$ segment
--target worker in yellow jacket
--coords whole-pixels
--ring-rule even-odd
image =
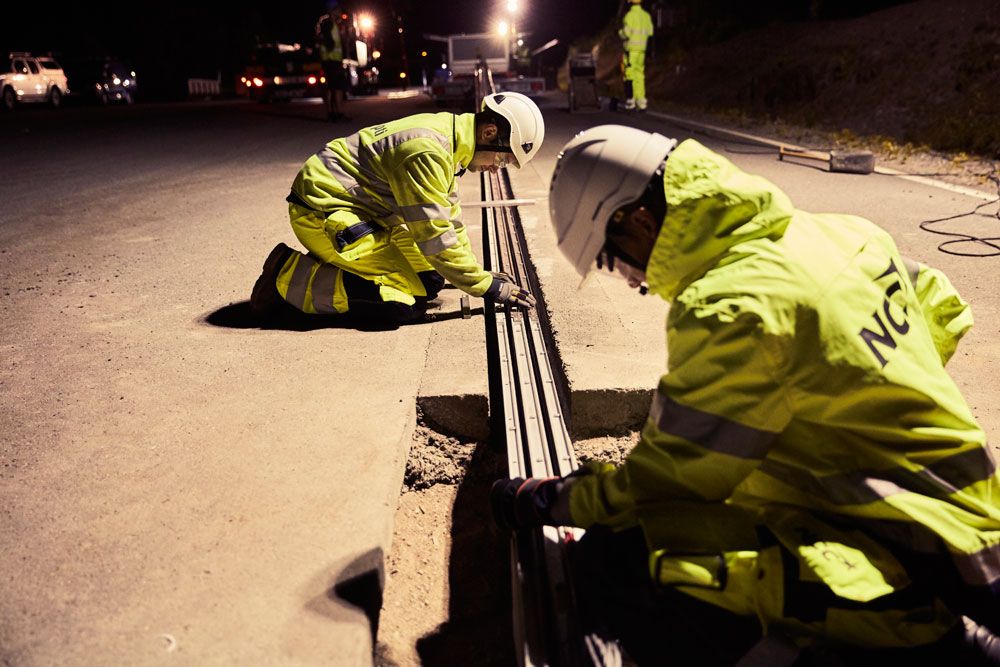
[[[623,42],[623,68],[626,102],[626,109],[644,111],[647,107],[645,88],[645,58],[648,39],[653,35],[653,23],[650,15],[641,5],[641,0],[630,0],[631,6],[623,18],[621,27],[618,33]]]
[[[316,27],[316,40],[323,73],[324,87],[324,100],[326,104],[328,121],[349,121],[350,119],[341,111],[349,88],[346,72],[343,65],[344,55],[344,41],[341,32],[341,14],[338,2],[331,2],[329,12],[321,17]]]
[[[640,440],[621,466],[592,463],[564,479],[499,480],[492,491],[497,521],[511,527],[565,524],[589,529],[579,548],[578,568],[589,581],[580,598],[640,664],[732,664],[751,650],[770,658],[755,664],[784,665],[800,651],[849,656],[859,664],[893,659],[940,658],[938,664],[957,664],[966,641],[1000,661],[994,632],[1000,630],[1000,479],[985,436],[944,366],[973,322],[970,310],[941,272],[902,257],[889,234],[857,216],[801,212],[773,183],[747,173],[692,139],[682,143],[633,128],[601,125],[568,142],[554,170],[549,205],[560,249],[582,275],[595,263],[671,303],[667,322],[668,372],[660,381]]]
[[[292,309],[308,314],[354,314],[390,323],[416,321],[446,280],[470,295],[519,306],[532,306],[533,295],[512,282],[509,276],[485,271],[472,251],[462,219],[455,175],[461,171],[495,171],[506,166],[523,167],[537,154],[544,137],[544,122],[538,107],[527,97],[516,92],[487,95],[479,114],[421,114],[363,129],[356,134],[333,140],[306,161],[295,180],[287,199],[292,229],[309,254],[298,252],[281,243],[272,250],[251,295],[251,309],[263,321]]]

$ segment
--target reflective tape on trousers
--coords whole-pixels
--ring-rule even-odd
[[[305,298],[313,268],[318,262],[305,255],[299,254],[289,286],[286,296],[286,301],[300,310],[304,310],[305,302]]]
[[[655,396],[649,417],[662,432],[682,438],[712,451],[745,459],[764,459],[776,437],[776,433],[758,429],[735,422],[724,417],[679,404],[658,391]]]
[[[328,264],[321,264],[317,270],[312,283],[312,300],[313,306],[317,313],[327,313],[332,314],[337,312],[333,306],[333,302],[337,276],[338,276],[340,269],[334,265]]]
[[[427,256],[437,254],[452,247],[458,243],[458,235],[454,229],[449,229],[438,236],[423,242],[418,242],[417,245],[423,255]]]

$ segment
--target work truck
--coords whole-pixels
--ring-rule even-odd
[[[475,96],[475,72],[482,62],[488,66],[497,92],[516,92],[531,96],[541,95],[545,90],[545,78],[520,75],[511,68],[510,37],[494,33],[453,34],[445,37],[426,36],[448,44],[448,67],[450,74],[446,79],[437,78],[431,85],[431,95],[438,105],[473,105]]]

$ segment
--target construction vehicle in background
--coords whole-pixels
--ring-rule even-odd
[[[509,37],[494,33],[475,33],[443,36],[425,35],[426,39],[448,43],[448,76],[435,78],[431,86],[431,95],[438,105],[474,106],[476,69],[484,63],[492,74],[496,92],[516,92],[531,96],[540,95],[545,92],[545,81],[543,77],[533,77],[520,74],[514,69],[512,61],[511,44]]]
[[[253,50],[236,86],[237,93],[261,102],[284,100],[297,97],[320,97],[326,88],[318,49],[312,44],[305,45],[298,43],[260,43]],[[379,72],[373,56],[370,41],[358,24],[359,15],[342,11],[339,23],[344,51],[343,64],[351,95],[371,95],[378,93]]]

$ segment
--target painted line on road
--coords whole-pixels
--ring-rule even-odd
[[[650,111],[647,115],[678,125],[684,128],[704,132],[710,134],[714,133],[728,137],[750,141],[777,148],[785,147],[795,150],[810,150],[807,148],[715,125],[702,123],[681,117],[660,112]],[[875,173],[891,176],[945,190],[986,201],[994,201],[998,199],[997,195],[972,188],[953,184],[927,177],[912,175],[893,169],[885,167],[876,167]]]

